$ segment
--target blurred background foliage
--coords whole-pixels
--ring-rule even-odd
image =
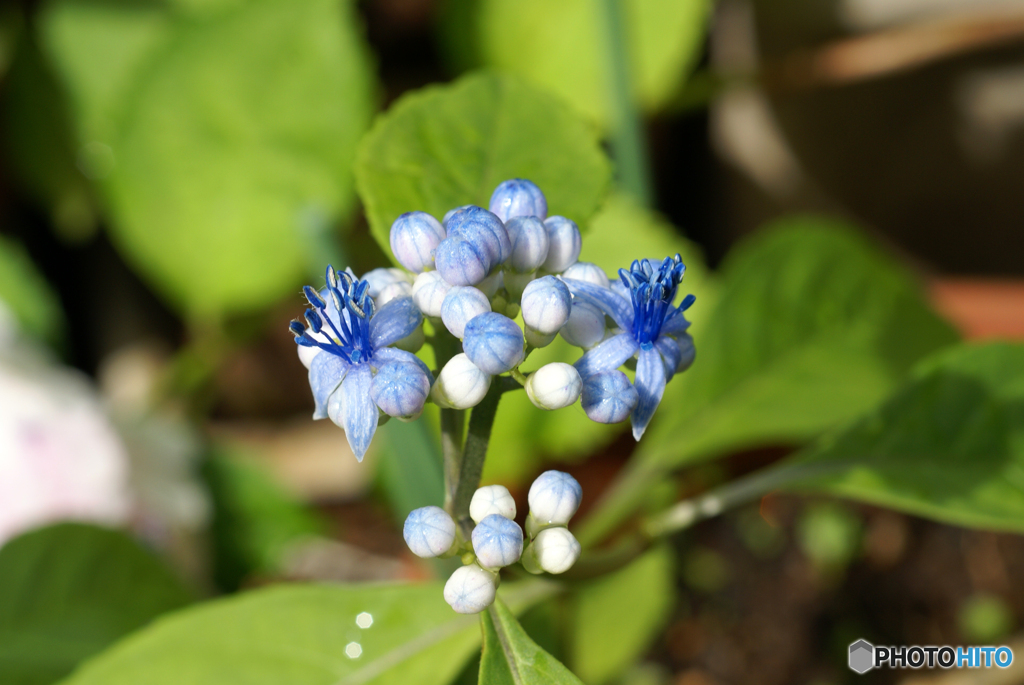
[[[492,648],[498,630],[563,683],[558,659],[587,684],[844,682],[846,644],[859,637],[888,644],[1022,643],[1024,557],[1024,353],[1019,343],[974,340],[1024,338],[1022,167],[1024,163],[1024,14],[1016,2],[654,0],[41,0],[6,4],[0,19],[0,682],[29,685],[72,683],[223,682],[224,669],[294,682],[450,683],[508,676]],[[595,424],[577,407],[541,413],[519,392],[502,403],[483,480],[508,485],[522,506],[527,482],[546,467],[570,470],[588,493],[576,532],[588,550],[613,550],[637,528],[659,531],[735,509],[663,540],[616,571],[555,586],[510,579],[501,591],[508,610],[482,630],[441,603],[439,582],[452,562],[422,563],[404,551],[399,528],[409,510],[441,501],[442,478],[432,412],[416,423],[389,422],[364,465],[356,465],[336,427],[310,422],[311,397],[284,322],[299,312],[298,291],[330,262],[362,272],[389,264],[387,230],[398,213],[485,203],[498,181],[528,176],[545,190],[551,211],[577,220],[584,232],[583,258],[612,273],[636,257],[684,256],[699,358],[693,369],[670,384],[656,421],[638,447],[621,427]],[[532,356],[528,366],[574,359],[577,352],[560,340]],[[358,581],[426,581],[364,588]],[[351,621],[372,612],[375,632]]]

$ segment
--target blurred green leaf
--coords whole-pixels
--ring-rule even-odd
[[[811,505],[802,513],[797,525],[797,539],[804,553],[816,566],[827,570],[844,568],[856,556],[860,549],[862,528],[861,520],[845,506],[834,502]]]
[[[441,582],[416,585],[373,584],[369,585],[293,586],[281,585],[207,603],[169,617],[132,636],[78,670],[64,685],[179,685],[252,685],[256,683],[299,685],[447,685],[481,642],[478,617],[455,614],[443,599]],[[502,593],[517,612],[551,593],[535,582],[504,587]],[[372,625],[362,630],[355,618],[364,611],[372,616]]]
[[[271,477],[252,462],[230,452],[217,451],[210,456],[204,466],[204,474],[214,502],[214,517],[211,531],[214,545],[214,576],[219,586],[226,590],[236,590],[245,578],[253,574],[277,572],[282,555],[288,544],[302,537],[322,533],[327,526],[318,516],[284,491]]]
[[[480,614],[484,638],[484,644],[478,682],[482,685],[582,685],[581,681],[561,663],[538,646],[527,634],[508,607],[499,599],[487,611]]]
[[[5,306],[13,315],[16,321],[25,332],[38,338],[52,343],[57,341],[63,332],[65,324],[62,309],[55,293],[37,270],[23,247],[12,239],[0,235],[0,305]]]
[[[77,664],[163,613],[183,606],[191,601],[190,594],[159,560],[123,533],[88,525],[67,523],[39,529],[7,542],[0,550],[0,681],[7,685],[47,685],[68,674]]]
[[[481,49],[487,64],[519,74],[559,95],[595,121],[607,126],[611,118],[610,105],[611,99],[606,29],[600,3],[589,0],[482,0],[478,21]],[[641,107],[652,112],[664,105],[683,85],[687,76],[700,57],[712,3],[708,0],[621,0],[634,96]]]
[[[382,487],[394,513],[396,522],[401,524],[412,510],[425,506],[441,504],[444,498],[442,463],[438,441],[425,420],[406,422],[391,420],[381,429],[385,439],[385,443],[379,457],[378,474]]]
[[[471,203],[487,207],[494,188],[509,177],[529,178],[542,188],[548,200],[549,214],[564,215],[582,224],[594,213],[610,179],[610,167],[597,138],[596,131],[557,99],[512,77],[485,73],[468,76],[450,85],[429,87],[402,97],[376,123],[360,144],[355,167],[356,180],[374,238],[390,256],[389,233],[391,224],[402,212],[423,210],[439,218],[450,209]]]
[[[252,0],[243,3],[183,4],[192,14],[158,5],[56,0],[41,17],[43,38],[73,98],[80,137],[79,165],[99,183],[111,215],[111,233],[119,249],[169,300],[195,316],[262,307],[297,284],[305,269],[300,235],[308,222],[344,216],[354,205],[350,167],[356,143],[368,124],[373,106],[373,76],[351,3],[328,0]]]
[[[534,474],[546,455],[556,455],[561,462],[577,460],[608,444],[626,429],[626,424],[612,425],[599,424],[589,420],[579,405],[553,412],[539,411],[524,393],[507,393],[502,399],[485,466],[484,480],[488,482],[518,482]],[[715,298],[715,288],[699,248],[681,236],[678,230],[658,215],[642,208],[625,195],[617,194],[611,196],[590,222],[585,234],[580,260],[596,263],[612,278],[617,278],[617,269],[627,267],[634,258],[661,258],[681,252],[687,267],[684,289],[698,295],[698,305],[693,308],[696,336],[700,331]],[[553,344],[532,353],[524,368],[529,371],[551,362],[574,363],[583,352],[558,338]]]
[[[1001,597],[988,594],[978,594],[971,597],[961,606],[958,617],[960,634],[971,643],[993,644],[1005,637],[1012,630],[1014,622],[1014,616],[1012,611]]]
[[[826,493],[879,505],[954,524],[1024,532],[1024,345],[996,343],[982,346],[961,346],[924,362],[911,381],[893,397],[838,434],[825,437],[779,468],[804,468],[810,465],[831,468],[787,488],[794,491]]]
[[[593,685],[600,685],[620,675],[648,649],[675,607],[675,559],[671,549],[663,545],[647,553],[622,570],[581,586],[575,595],[571,662],[582,680]]]

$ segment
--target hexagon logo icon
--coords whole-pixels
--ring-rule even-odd
[[[863,639],[860,639],[849,646],[848,664],[850,669],[859,674],[863,674],[873,668],[873,660],[874,646]]]

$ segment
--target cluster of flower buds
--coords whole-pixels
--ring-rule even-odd
[[[565,526],[578,508],[582,494],[579,483],[569,475],[558,471],[547,471],[537,478],[529,492],[530,511],[527,517],[528,540],[524,539],[523,529],[515,522],[516,504],[508,490],[502,485],[483,486],[475,492],[470,504],[470,517],[475,524],[468,540],[464,540],[453,518],[440,507],[430,506],[414,510],[406,519],[403,534],[410,551],[423,558],[461,556],[465,564],[453,573],[444,587],[444,598],[456,612],[468,614],[481,612],[493,603],[500,578],[500,569],[521,562],[530,573],[564,573],[575,563],[580,554],[580,545]]]

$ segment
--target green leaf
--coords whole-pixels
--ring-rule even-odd
[[[802,479],[788,489],[804,492],[822,492],[896,509],[958,525],[1024,532],[1024,345],[996,343],[982,346],[961,346],[924,362],[911,381],[893,397],[843,431],[818,441],[781,468],[803,469],[820,467],[818,476]]]
[[[524,393],[507,393],[501,401],[484,471],[484,481],[511,483],[518,482],[536,473],[546,455],[556,455],[561,462],[579,460],[608,444],[626,429],[626,424],[612,425],[599,424],[589,420],[578,406],[552,412],[538,410]],[[678,230],[658,215],[642,208],[626,195],[615,194],[611,196],[590,222],[583,239],[581,260],[597,264],[612,278],[617,278],[618,268],[628,267],[633,258],[661,258],[681,252],[687,267],[685,290],[698,293],[698,305],[689,311],[695,313],[693,329],[699,333],[714,300],[714,284],[698,247],[681,236]],[[530,371],[552,362],[574,363],[583,352],[558,338],[552,345],[533,352],[523,368]]]
[[[492,66],[519,74],[559,95],[594,120],[607,125],[611,118],[607,39],[601,2],[590,0],[563,0],[555,3],[544,0],[482,0],[478,22],[484,59]],[[636,100],[645,110],[654,111],[666,103],[682,86],[701,53],[711,5],[710,0],[621,0],[621,12],[625,25],[625,37],[630,59],[631,80]]]
[[[351,162],[358,139],[368,126],[373,104],[373,76],[351,3],[328,0],[254,0],[242,3],[221,3],[190,15],[153,5],[135,6],[79,0],[59,0],[43,17],[43,35],[75,102],[85,169],[100,183],[111,217],[112,238],[121,251],[167,298],[190,314],[202,315],[258,309],[295,286],[304,272],[303,231],[327,218],[343,217],[353,206]]]
[[[388,422],[382,429],[385,443],[379,457],[378,478],[392,509],[396,522],[402,523],[412,510],[425,506],[438,504],[444,497],[442,462],[438,441],[425,420],[406,422],[396,420]]]
[[[88,525],[68,523],[39,529],[10,541],[0,548],[0,681],[8,685],[48,685],[69,673],[77,664],[165,612],[182,607],[190,601],[190,595],[164,565],[125,534]]]
[[[179,685],[247,685],[287,683],[291,685],[407,685],[447,685],[481,643],[476,617],[455,614],[443,599],[441,582],[417,585],[400,584],[275,586],[204,604],[168,617],[125,640],[80,669],[65,685]],[[534,582],[503,588],[503,594],[518,611],[552,593],[550,587]],[[364,612],[370,614],[372,624],[362,629],[355,619]]]
[[[548,200],[549,214],[564,215],[582,224],[594,213],[610,179],[610,165],[601,149],[595,130],[556,98],[509,76],[483,73],[463,78],[450,85],[429,87],[402,97],[375,124],[360,145],[355,164],[356,181],[373,234],[388,255],[390,226],[401,213],[420,209],[439,218],[450,209],[470,203],[487,207],[494,188],[507,178],[524,177],[540,185]]]
[[[62,309],[56,295],[34,265],[23,247],[12,239],[0,235],[0,306],[6,307],[14,317],[19,326],[27,333],[47,342],[56,342],[65,327]]]
[[[600,685],[618,676],[645,653],[670,616],[676,602],[675,579],[675,558],[671,549],[663,545],[647,553],[622,570],[581,586],[575,595],[571,662],[582,680],[593,685]]]
[[[499,599],[481,616],[484,638],[484,644],[480,667],[479,680],[480,685],[578,685],[582,685],[582,681],[557,660],[538,646],[527,634],[508,607]]]

